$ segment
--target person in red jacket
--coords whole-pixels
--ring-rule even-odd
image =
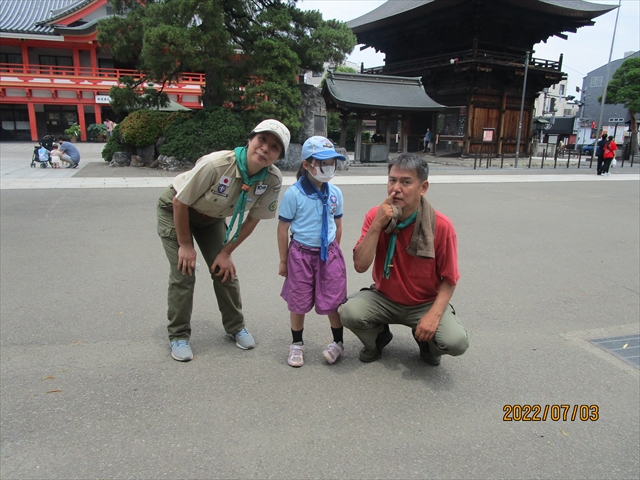
[[[609,169],[613,160],[614,160],[617,147],[613,136],[609,136],[605,145],[604,152],[604,162],[603,171],[602,175],[609,176],[610,174]]]

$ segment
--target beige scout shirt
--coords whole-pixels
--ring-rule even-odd
[[[226,218],[232,215],[240,195],[243,182],[241,174],[236,165],[235,155],[233,151],[218,151],[201,157],[192,170],[182,173],[175,178],[172,185],[176,192],[176,198],[183,203],[192,207],[201,213],[216,218]],[[282,175],[278,168],[271,165],[268,169],[269,174],[266,179],[252,186],[247,196],[246,209],[254,219],[270,219],[275,217],[278,203],[278,198],[282,183]]]

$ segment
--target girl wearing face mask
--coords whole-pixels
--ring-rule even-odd
[[[336,308],[346,301],[346,268],[344,258],[339,245],[342,232],[343,198],[340,189],[328,182],[333,178],[337,161],[344,161],[345,157],[336,152],[333,143],[325,137],[315,136],[308,139],[302,147],[302,161],[297,176],[297,182],[285,192],[279,210],[278,243],[280,257],[279,274],[285,278],[281,295],[288,304],[293,341],[289,348],[288,364],[294,367],[302,367],[304,351],[303,332],[305,315],[315,305],[316,314],[329,316],[333,339],[323,354],[329,364],[335,363],[343,354],[343,328]],[[292,234],[289,240],[289,228]]]

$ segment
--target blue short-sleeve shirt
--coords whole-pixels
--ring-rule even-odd
[[[290,223],[291,232],[296,241],[310,247],[321,247],[321,239],[323,204],[311,182],[304,176],[285,192],[279,207],[279,220]],[[343,217],[343,197],[340,189],[330,183],[324,183],[323,192],[328,194],[328,243],[335,241],[336,231],[335,219]]]

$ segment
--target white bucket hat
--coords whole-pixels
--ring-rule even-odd
[[[257,133],[262,132],[269,132],[275,135],[281,142],[283,146],[283,155],[288,148],[290,141],[290,133],[288,129],[285,125],[278,121],[274,119],[267,119],[258,124],[254,129],[253,132]]]

